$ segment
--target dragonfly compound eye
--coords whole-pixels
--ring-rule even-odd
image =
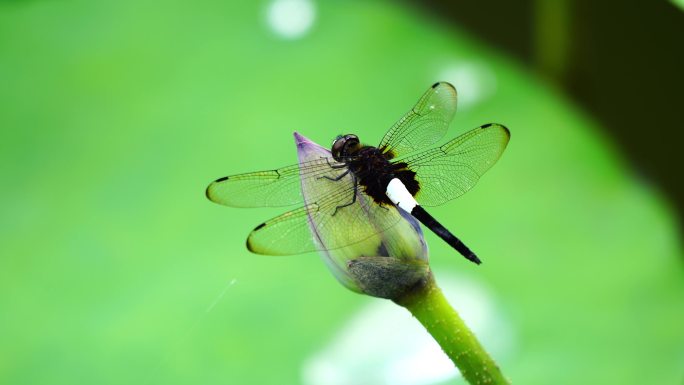
[[[342,158],[349,155],[350,150],[354,149],[359,143],[358,136],[351,134],[342,136],[338,136],[333,143],[331,151],[333,158],[337,161],[342,161]]]
[[[338,136],[337,136],[332,145],[331,151],[333,158],[337,161],[339,161],[346,143],[346,137],[340,135]]]
[[[353,134],[347,134],[349,135],[345,135],[346,143],[347,145],[352,146],[353,146],[360,143],[359,142],[358,136],[357,136]]]

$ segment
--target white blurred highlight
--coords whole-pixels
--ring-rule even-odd
[[[267,22],[270,28],[278,35],[284,38],[290,39],[294,39],[302,37],[309,31],[312,26],[316,16],[316,11],[312,0],[273,0],[269,6],[267,12]]]
[[[492,96],[496,93],[497,85],[497,81],[496,76],[489,66],[483,63],[467,62],[463,62],[443,69],[438,75],[436,79],[450,82],[456,87],[458,94],[458,107],[467,109]]]
[[[302,366],[303,385],[365,385],[369,384],[384,385],[425,385],[442,383],[460,375],[450,360],[417,320],[406,310],[387,300],[374,300],[349,320],[336,335],[328,346],[311,356]],[[510,356],[514,347],[512,328],[498,308],[492,294],[481,284],[469,278],[438,277],[438,281],[448,299],[494,358],[500,362]]]

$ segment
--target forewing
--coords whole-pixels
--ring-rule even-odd
[[[249,236],[247,243],[249,250],[258,254],[273,255],[289,255],[318,250],[331,250],[363,242],[369,253],[376,250],[367,248],[364,241],[377,237],[378,233],[396,224],[402,217],[394,207],[383,207],[373,202],[371,198],[360,190],[354,191],[354,182],[350,173],[335,182],[324,178],[303,186],[307,204],[303,207],[287,212],[256,227]],[[325,176],[333,178],[337,177],[347,170],[336,170]],[[355,193],[357,199],[351,204]]]
[[[420,184],[420,189],[416,197],[419,204],[426,206],[436,206],[461,196],[473,187],[479,179],[499,158],[506,147],[510,137],[510,131],[505,127],[498,124],[486,124],[463,134],[440,147],[394,161],[395,162],[405,162],[410,170],[416,171],[416,178]]]
[[[303,202],[300,185],[300,180],[314,178],[329,174],[333,168],[340,165],[331,158],[322,157],[313,160],[277,169],[247,173],[220,178],[210,184],[206,190],[206,196],[212,201],[224,205],[234,207],[274,207],[291,205]]]
[[[457,101],[456,89],[448,82],[440,82],[434,84],[420,99],[415,106],[398,121],[384,136],[379,146],[386,152],[391,151],[397,156],[406,155],[436,142],[444,136],[455,114]]]

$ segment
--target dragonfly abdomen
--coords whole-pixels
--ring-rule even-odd
[[[398,178],[394,178],[387,184],[386,195],[392,203],[409,213],[445,241],[467,259],[477,264],[481,263],[480,259],[458,238],[448,230],[419,205],[417,201],[413,198],[413,195]]]

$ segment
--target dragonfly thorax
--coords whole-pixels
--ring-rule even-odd
[[[365,193],[371,197],[376,203],[389,205],[393,204],[386,194],[387,186],[392,179],[397,178],[404,184],[410,193],[414,195],[418,192],[419,188],[418,182],[415,178],[416,173],[406,168],[406,164],[401,162],[395,163],[390,162],[391,153],[386,153],[377,147],[367,146],[363,146],[350,155],[354,155],[346,163]]]

